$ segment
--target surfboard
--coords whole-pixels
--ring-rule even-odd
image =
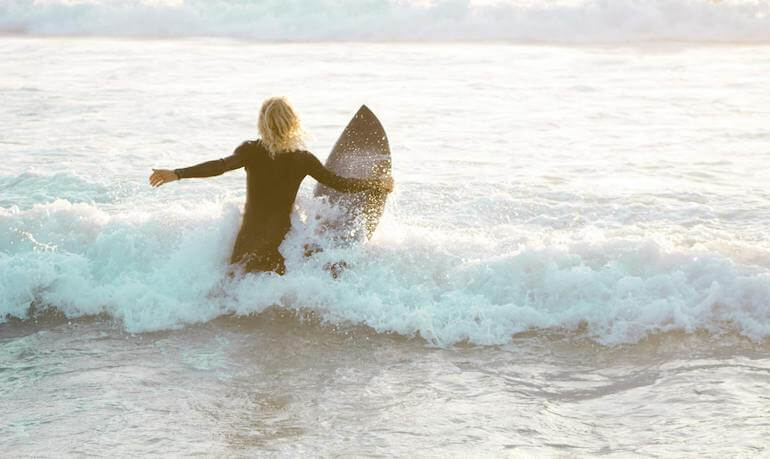
[[[362,105],[347,125],[333,147],[324,165],[339,176],[363,179],[385,178],[391,174],[391,156],[388,139],[382,124],[366,105]],[[314,192],[315,197],[326,197],[330,203],[341,209],[343,215],[328,226],[335,231],[337,237],[344,239],[356,239],[362,230],[367,238],[371,238],[383,214],[388,192],[378,191],[351,193],[342,193],[318,183]]]

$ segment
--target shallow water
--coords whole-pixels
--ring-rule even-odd
[[[176,331],[128,335],[117,325],[96,320],[34,326],[27,324],[10,339],[8,326],[3,329],[2,398],[6,413],[2,434],[5,449],[21,456],[48,456],[54,444],[65,455],[210,455],[413,456],[651,456],[749,456],[765,454],[768,428],[768,349],[736,336],[722,336],[716,345],[712,336],[673,333],[610,349],[573,336],[543,332],[514,336],[507,345],[488,347],[462,345],[447,349],[428,347],[421,341],[359,327],[322,326],[311,316],[271,310],[253,318],[226,318]]]
[[[0,445],[15,456],[116,455],[531,456],[750,456],[767,454],[770,311],[770,200],[765,183],[770,144],[770,48],[764,45],[622,44],[574,47],[501,44],[327,43],[270,44],[224,39],[147,40],[3,37],[0,66],[0,266]],[[256,109],[264,96],[290,94],[311,136],[307,146],[323,159],[357,106],[366,102],[381,119],[390,136],[397,187],[372,242],[338,249],[315,234],[314,214],[334,211],[311,198],[311,179],[301,188],[293,230],[282,247],[290,273],[222,280],[243,201],[244,173],[150,189],[146,182],[150,167],[179,167],[226,155],[244,139],[253,138]],[[342,258],[351,266],[335,281],[321,267]],[[327,250],[305,261],[301,246],[314,239]]]

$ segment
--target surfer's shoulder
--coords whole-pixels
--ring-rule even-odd
[[[304,159],[311,159],[315,158],[315,155],[308,151],[303,149],[298,149],[300,150],[295,150],[293,153],[298,156]]]
[[[264,149],[263,145],[259,139],[255,140],[247,140],[241,143],[235,150],[235,154],[253,154]]]
[[[297,150],[293,153],[306,168],[315,168],[320,162],[316,156],[312,153],[306,150],[302,149],[301,150]]]
[[[280,154],[282,156],[286,157],[290,157],[294,160],[305,161],[309,156],[313,156],[308,152],[301,149],[297,149],[295,150],[287,151]]]
[[[236,150],[245,150],[257,148],[261,145],[261,143],[259,139],[255,140],[247,140],[243,142],[239,145]]]

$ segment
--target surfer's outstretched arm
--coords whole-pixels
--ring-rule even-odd
[[[172,170],[164,169],[154,169],[149,179],[150,185],[157,187],[165,183],[175,181],[184,178],[202,178],[220,175],[228,171],[240,168],[244,166],[243,157],[239,152],[238,148],[234,154],[225,158],[204,162],[190,167]]]
[[[307,153],[306,161],[307,173],[319,182],[336,190],[342,192],[382,191],[390,192],[393,188],[393,179],[390,177],[379,179],[361,179],[341,177],[323,166],[319,160],[314,155]]]

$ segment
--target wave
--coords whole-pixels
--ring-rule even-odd
[[[769,43],[770,39],[770,3],[762,0],[559,0],[544,2],[517,0],[486,1],[456,0],[326,0],[320,1],[270,0],[6,0],[0,4],[0,32],[8,34],[140,37],[228,37],[267,41],[492,41],[569,43],[661,41]]]
[[[770,272],[764,267],[738,264],[723,255],[706,250],[666,248],[652,240],[612,238],[555,247],[519,246],[478,235],[400,225],[387,217],[370,244],[339,248],[317,235],[313,214],[329,210],[315,200],[301,197],[292,230],[282,248],[290,272],[285,276],[266,274],[227,278],[227,259],[240,218],[239,201],[200,202],[110,214],[93,204],[60,200],[27,208],[0,208],[0,321],[28,318],[34,307],[51,306],[68,318],[107,314],[130,332],[147,332],[181,327],[228,315],[245,316],[260,313],[275,305],[294,311],[311,311],[329,324],[363,324],[379,332],[419,336],[442,347],[463,341],[487,346],[507,343],[517,333],[533,330],[577,331],[602,344],[633,343],[660,332],[736,332],[757,341],[770,337]],[[334,280],[323,266],[344,259],[350,267]],[[301,244],[312,240],[326,250],[305,260]]]

